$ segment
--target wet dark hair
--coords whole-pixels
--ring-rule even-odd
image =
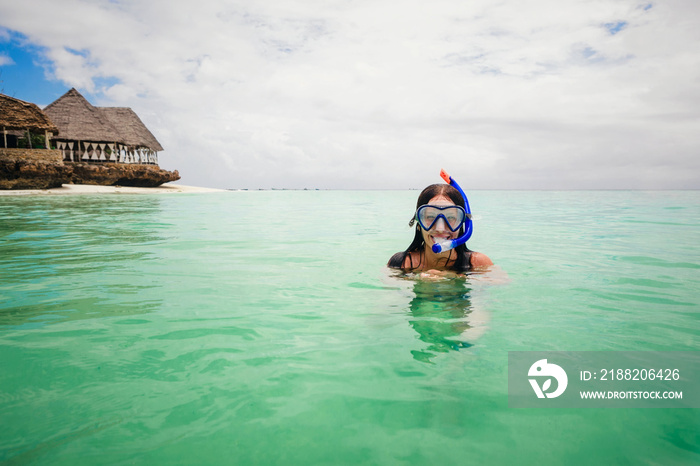
[[[449,184],[434,184],[425,188],[419,195],[416,205],[416,210],[423,205],[428,204],[430,200],[437,196],[444,196],[448,198],[457,205],[465,209],[465,202],[458,190]],[[456,271],[464,271],[471,268],[470,259],[470,251],[465,244],[461,244],[454,249],[457,254],[457,259],[451,268]],[[415,234],[413,240],[404,253],[404,257],[408,256],[410,252],[421,251],[425,248],[425,242],[421,229],[413,217],[409,223],[412,227],[415,222]],[[464,233],[464,224],[459,231],[459,237]]]

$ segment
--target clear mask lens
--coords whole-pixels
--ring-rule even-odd
[[[422,228],[426,231],[432,229],[440,218],[444,220],[448,228],[452,231],[457,231],[467,218],[467,215],[462,207],[456,205],[443,207],[428,205],[424,205],[419,208],[416,213],[416,218]]]

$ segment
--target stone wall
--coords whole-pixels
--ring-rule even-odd
[[[61,151],[57,150],[33,149],[4,149],[0,150],[0,189],[46,189],[58,187],[65,183],[151,187],[159,186],[164,183],[180,179],[178,171],[169,171],[161,169],[157,166],[140,164],[92,163],[63,163]]]
[[[0,160],[7,161],[21,161],[62,163],[62,155],[60,150],[56,149],[45,149],[7,148],[0,148]]]
[[[62,161],[62,153],[58,150],[36,149],[9,149],[1,148],[0,153],[0,189],[45,189],[59,187],[64,183],[71,183],[72,169],[64,165]]]

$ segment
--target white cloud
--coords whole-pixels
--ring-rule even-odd
[[[6,53],[0,52],[0,66],[14,65],[14,62],[10,56]],[[0,28],[0,44],[10,41],[10,36],[9,31],[1,27]]]
[[[442,165],[465,185],[481,188],[594,188],[599,187],[700,188],[698,153],[700,138],[700,65],[699,3],[692,0],[678,0],[655,4],[630,0],[503,2],[450,0],[393,2],[387,0],[265,1],[103,1],[37,1],[0,5],[0,25],[25,34],[33,43],[46,47],[57,78],[69,85],[103,95],[102,105],[132,106],[165,146],[160,165],[180,170],[185,183],[224,187],[328,187],[417,188],[435,181]],[[626,24],[618,31],[611,30],[618,22]]]

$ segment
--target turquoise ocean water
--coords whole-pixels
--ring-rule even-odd
[[[507,395],[507,351],[698,350],[700,331],[700,192],[538,192],[476,191],[468,194],[476,220],[470,247],[489,255],[502,270],[461,279],[434,282],[397,276],[383,267],[391,254],[407,247],[413,234],[408,225],[418,191],[253,191],[204,194],[150,195],[2,196],[0,205],[0,464],[377,464],[381,465],[468,464],[698,464],[700,460],[700,415],[697,409],[509,409]]]

